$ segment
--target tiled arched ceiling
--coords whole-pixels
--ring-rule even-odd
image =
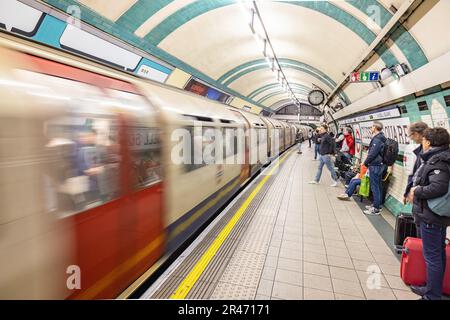
[[[275,76],[259,51],[250,30],[245,13],[237,0],[117,0],[113,2],[101,0],[43,0],[64,11],[70,5],[82,5],[82,20],[95,26],[217,87],[261,106],[270,107],[285,99],[286,95],[275,84]],[[405,0],[303,1],[267,1],[256,1],[276,54],[289,82],[297,85],[292,87],[298,96],[304,99],[308,91],[317,86],[330,93],[346,72],[353,66],[393,15],[387,8],[393,4],[398,8]],[[427,63],[428,59],[418,41],[401,25],[387,42],[378,49],[373,66],[391,65],[398,62],[405,62],[414,70]],[[359,98],[358,90],[346,89],[338,95],[347,104]],[[380,18],[376,23],[369,19],[375,7]]]

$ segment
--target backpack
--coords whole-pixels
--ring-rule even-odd
[[[385,143],[383,150],[383,164],[390,166],[394,165],[395,162],[397,158],[399,151],[399,147],[398,142],[392,139],[388,138]]]
[[[446,217],[450,217],[450,181],[449,183],[448,190],[446,194],[438,198],[435,198],[427,200],[428,206],[429,207],[431,211],[440,216]],[[449,169],[450,171],[450,167],[449,165]]]

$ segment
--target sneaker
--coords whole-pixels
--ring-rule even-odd
[[[337,187],[338,183],[337,185],[337,181],[333,181],[333,183],[329,186],[332,187]]]
[[[318,182],[314,180],[307,183],[317,185],[318,183]]]
[[[372,208],[368,210],[366,210],[363,212],[367,215],[373,216],[377,216],[381,214],[381,210],[375,209],[376,208]]]
[[[423,297],[426,293],[427,287],[425,286],[415,286],[411,285],[410,288],[412,292],[418,295]]]
[[[372,206],[374,205],[368,205],[364,207],[367,209],[365,210],[370,210],[375,207]],[[380,212],[384,209],[380,208],[379,211]]]
[[[346,194],[345,193],[338,196],[336,197],[340,200],[350,200],[350,197]]]

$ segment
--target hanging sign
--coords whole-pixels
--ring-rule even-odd
[[[375,82],[380,80],[380,72],[376,71],[367,71],[363,72],[355,72],[350,75],[350,82],[354,83],[357,82]]]

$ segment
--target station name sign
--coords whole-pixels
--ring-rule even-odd
[[[366,71],[362,72],[353,72],[350,76],[350,82],[354,83],[361,82],[373,82],[380,81],[380,72],[376,71]]]

